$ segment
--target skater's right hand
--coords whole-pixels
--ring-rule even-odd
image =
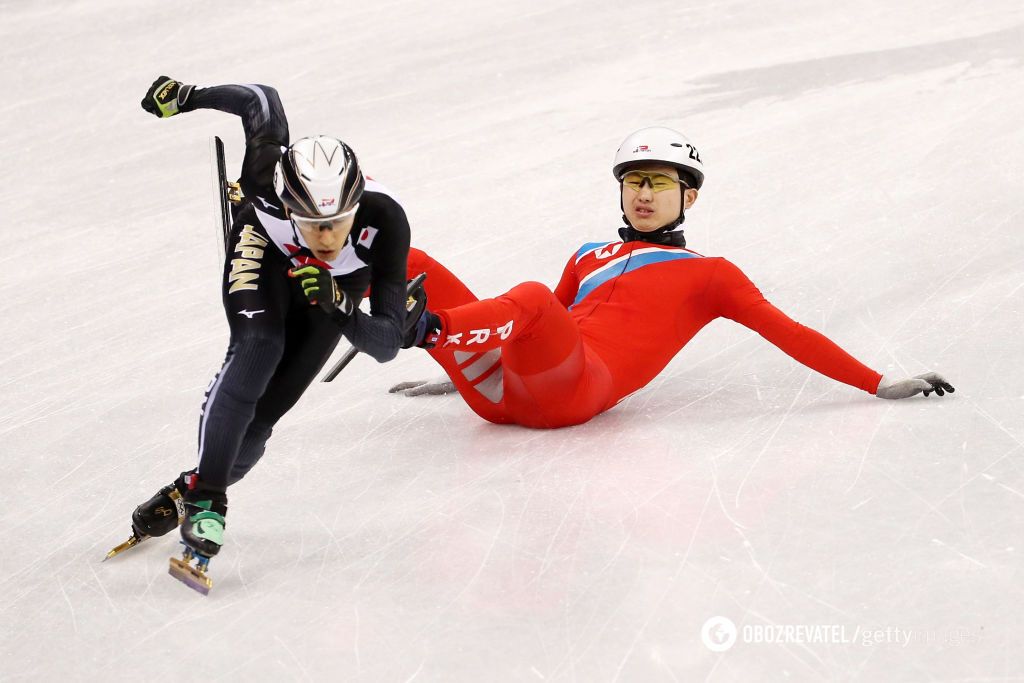
[[[389,389],[389,393],[401,393],[406,396],[413,397],[424,395],[443,395],[458,392],[455,386],[447,376],[443,376],[432,380],[424,380],[400,382]]]
[[[346,294],[338,287],[329,270],[313,264],[307,264],[303,267],[289,269],[288,275],[293,278],[298,278],[304,294],[311,305],[317,305],[325,312],[342,324],[350,317],[354,309],[352,303]]]
[[[178,114],[190,95],[195,86],[183,84],[167,76],[160,76],[152,84],[141,102],[142,109],[160,118],[166,118]]]

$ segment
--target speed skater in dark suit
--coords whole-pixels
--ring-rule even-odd
[[[699,330],[718,317],[731,319],[755,331],[796,360],[829,377],[882,398],[897,399],[920,393],[941,395],[954,389],[940,374],[928,373],[907,379],[887,378],[861,363],[823,335],[796,322],[772,305],[736,265],[721,257],[705,256],[686,248],[682,228],[686,210],[692,208],[705,177],[698,149],[684,135],[667,128],[652,126],[629,135],[618,149],[613,165],[626,226],[619,230],[620,240],[584,243],[568,260],[555,291],[537,282],[526,282],[495,298],[479,300],[449,270],[420,250],[410,251],[409,273],[427,272],[426,286],[429,304],[407,342],[429,349],[471,409],[487,421],[552,429],[586,422],[649,383]],[[411,393],[445,393],[445,382],[424,383],[408,382],[391,389]]]
[[[364,177],[354,152],[343,141],[325,136],[302,138],[289,146],[288,124],[277,91],[265,85],[228,85],[200,88],[164,76],[155,81],[141,102],[145,110],[161,118],[201,109],[213,109],[240,116],[247,143],[239,181],[245,200],[236,211],[227,244],[222,283],[222,299],[231,335],[224,363],[207,388],[198,430],[198,467],[184,473],[135,510],[132,519],[134,537],[160,536],[181,523],[182,540],[207,558],[217,553],[223,542],[228,486],[240,480],[260,460],[275,424],[296,403],[343,335],[359,350],[384,363],[398,354],[407,320],[406,269],[411,230],[402,206],[382,185]],[[369,286],[370,314],[357,308]]]

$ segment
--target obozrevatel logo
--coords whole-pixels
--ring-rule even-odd
[[[701,630],[701,639],[705,646],[713,652],[722,652],[732,648],[737,638],[737,630],[735,625],[728,617],[716,616],[708,619],[704,624]]]

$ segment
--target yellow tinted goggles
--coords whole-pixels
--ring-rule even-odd
[[[655,172],[629,171],[620,176],[620,180],[624,186],[628,187],[633,190],[638,191],[642,188],[645,182],[649,184],[653,192],[659,192],[674,189],[681,185],[685,188],[688,188],[685,182],[663,173]]]

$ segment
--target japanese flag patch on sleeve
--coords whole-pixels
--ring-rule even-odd
[[[357,244],[369,249],[378,231],[378,229],[370,227],[366,227],[362,229],[357,241]]]

